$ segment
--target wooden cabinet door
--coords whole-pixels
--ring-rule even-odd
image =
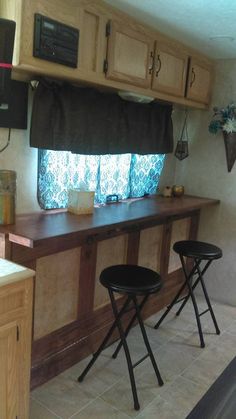
[[[109,23],[108,32],[107,68],[106,75],[107,78],[112,80],[121,81],[135,85],[145,87],[149,87],[151,83],[151,79],[153,66],[154,52],[154,40],[142,33],[131,28],[126,25],[121,25],[113,21]]]
[[[103,65],[104,67],[104,60],[106,57],[106,35],[105,37],[107,18],[97,11],[95,7],[89,6],[81,9],[81,25],[80,36],[79,59],[79,66],[80,70],[85,71],[87,75],[89,74],[94,77],[97,75],[104,76]]]
[[[31,354],[32,320],[32,304],[33,282],[31,277],[27,279],[15,282],[0,287],[0,419],[28,419],[29,415],[29,392],[30,376]]]
[[[210,99],[211,87],[212,73],[212,69],[202,62],[195,59],[190,59],[189,71],[188,80],[187,93],[186,97],[189,99],[207,104],[209,103]]]
[[[8,324],[0,327],[0,419],[14,419],[19,416],[18,409],[18,402],[17,398],[18,392],[18,367],[17,363],[18,359],[18,355],[17,326],[15,322]]]
[[[154,90],[172,95],[184,97],[185,93],[186,81],[187,73],[188,57],[186,54],[179,50],[164,44],[159,44],[157,41],[155,51],[155,58],[153,74],[152,87]]]

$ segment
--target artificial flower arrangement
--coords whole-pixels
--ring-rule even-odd
[[[224,108],[220,109],[218,107],[214,107],[213,109],[214,113],[213,118],[209,125],[209,132],[215,134],[219,131],[223,131],[227,133],[231,133],[236,132],[236,104],[232,103],[230,104]]]

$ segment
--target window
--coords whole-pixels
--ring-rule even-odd
[[[81,184],[88,190],[95,190],[95,203],[104,203],[108,194],[117,194],[120,199],[143,196],[145,193],[150,194],[155,193],[158,185],[160,176],[164,163],[165,155],[142,155],[132,154],[93,156],[83,155],[79,155],[64,151],[39,150],[38,179],[38,198],[40,206],[45,209],[66,208],[68,201],[67,191],[71,188],[80,188]]]

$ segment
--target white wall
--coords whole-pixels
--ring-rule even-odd
[[[36,197],[37,191],[37,160],[38,156],[37,149],[31,148],[29,146],[29,141],[30,113],[29,111],[28,120],[28,130],[20,130],[12,129],[10,144],[7,149],[0,154],[0,170],[5,169],[17,171],[17,194],[16,213],[26,213],[40,210]],[[8,129],[0,128],[0,148],[2,148],[6,142],[8,135]],[[29,110],[31,107],[31,91],[29,97]]]
[[[220,199],[220,205],[203,210],[201,217],[199,234],[198,238],[215,244],[221,247],[224,255],[223,258],[213,263],[208,272],[207,286],[211,296],[217,300],[225,302],[236,306],[236,192],[236,162],[230,174],[227,169],[224,145],[222,133],[213,135],[208,132],[208,124],[211,119],[213,106],[223,107],[229,103],[236,100],[236,60],[218,60],[216,67],[216,75],[211,110],[207,111],[200,111],[194,110],[190,111],[189,118],[190,156],[184,161],[176,163],[175,182],[185,185],[186,192],[190,194]]]
[[[28,131],[18,130],[12,130],[12,138],[9,147],[4,152],[0,153],[0,169],[16,170],[17,174],[17,190],[16,213],[26,213],[39,210],[39,208],[36,197],[37,179],[37,150],[29,147],[29,135]],[[7,137],[9,131],[5,129],[0,129],[0,144],[2,145]]]
[[[165,186],[173,186],[175,183],[175,176],[177,160],[174,155],[174,153],[170,154],[167,154],[165,160],[163,171],[160,178],[160,182],[158,188],[158,194],[162,194],[163,190]],[[173,108],[172,116],[175,144],[180,135],[182,128],[182,124],[184,120],[185,112],[184,114],[184,109],[180,110],[174,107]]]

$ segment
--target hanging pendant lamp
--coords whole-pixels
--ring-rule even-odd
[[[180,138],[181,139],[177,141],[175,152],[175,157],[179,159],[180,160],[182,160],[188,157],[189,154],[188,149],[188,139],[187,122],[187,118],[188,114],[186,109],[185,113],[185,117],[183,126]]]

